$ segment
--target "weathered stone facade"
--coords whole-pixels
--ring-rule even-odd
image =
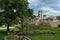
[[[44,16],[41,10],[40,12],[39,10],[38,15],[36,18],[30,20],[37,25],[42,21],[45,22],[49,22],[52,27],[57,27],[60,22],[59,21],[55,16],[46,15]]]

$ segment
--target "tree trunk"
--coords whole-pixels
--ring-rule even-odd
[[[7,34],[8,36],[10,31],[9,27],[10,25],[8,23],[7,28]]]

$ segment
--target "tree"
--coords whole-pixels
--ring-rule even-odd
[[[7,32],[11,31],[9,29],[10,24],[15,22],[12,22],[18,18],[20,18],[20,19],[23,25],[24,23],[27,19],[28,18],[32,15],[34,14],[32,13],[34,12],[30,11],[30,8],[28,6],[28,0],[0,0],[0,10],[5,10],[2,12],[0,12],[0,22],[4,24],[7,24]],[[31,9],[31,10],[32,10],[33,9]],[[30,13],[29,14],[29,12],[30,12]],[[27,16],[27,14],[28,14],[28,15]],[[30,15],[30,16],[29,17],[29,15]]]
[[[57,16],[57,19],[60,20],[60,16]]]

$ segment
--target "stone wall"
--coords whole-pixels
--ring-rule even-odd
[[[54,21],[48,20],[37,20],[33,21],[34,24],[39,25],[39,23],[44,22],[48,23],[53,27],[58,27],[58,23],[59,25],[60,23],[58,20],[52,20]]]

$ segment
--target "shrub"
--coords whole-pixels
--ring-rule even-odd
[[[59,23],[58,28],[60,28],[60,24]]]
[[[49,23],[47,22],[40,22],[39,27],[51,27]]]
[[[31,22],[26,22],[23,26],[22,28],[25,30],[31,30],[39,28],[38,27],[38,26]]]

